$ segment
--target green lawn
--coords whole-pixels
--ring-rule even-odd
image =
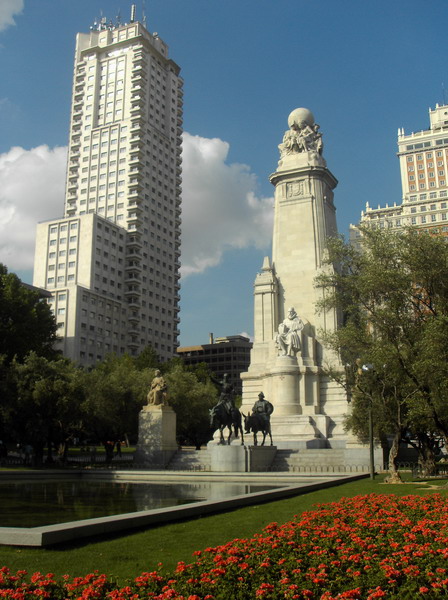
[[[73,576],[85,575],[95,569],[117,578],[120,583],[145,571],[154,570],[160,561],[168,571],[181,560],[190,562],[193,551],[224,543],[233,539],[249,537],[272,521],[284,522],[317,504],[335,501],[341,498],[372,493],[405,495],[412,494],[427,494],[439,490],[446,496],[448,491],[444,486],[447,481],[435,480],[427,484],[420,482],[397,485],[382,484],[383,476],[379,476],[373,481],[366,479],[284,500],[253,506],[192,520],[153,527],[126,535],[119,535],[56,546],[50,549],[35,549],[0,546],[0,564],[15,570],[24,569],[29,572],[40,571],[44,573],[52,572],[59,576],[67,573]]]

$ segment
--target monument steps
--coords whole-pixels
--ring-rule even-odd
[[[364,470],[361,465],[346,465],[345,449],[302,449],[296,450],[278,449],[274,460],[271,467],[271,471],[310,472],[343,472],[355,470]]]
[[[211,456],[206,448],[199,450],[182,447],[177,450],[167,467],[168,470],[177,470],[181,471],[185,470],[192,471],[196,470],[199,471],[211,471]]]

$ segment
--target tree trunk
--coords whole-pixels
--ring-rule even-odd
[[[60,460],[64,466],[67,462],[69,447],[69,439],[63,441],[60,445],[58,453],[59,455]]]
[[[432,448],[428,444],[422,443],[419,449],[419,458],[418,460],[422,477],[427,477],[432,476],[436,474],[436,461],[434,452]]]
[[[53,461],[52,446],[52,440],[51,429],[47,440],[47,453],[46,462],[47,464],[51,464],[55,461]]]
[[[389,459],[389,451],[390,453],[389,442],[388,437],[380,432],[379,436],[382,452],[383,467],[387,467],[385,466],[388,465]]]
[[[38,467],[42,466],[43,462],[44,450],[44,444],[40,443],[36,443],[34,447],[33,459],[33,465],[37,467]]]
[[[399,429],[395,434],[392,443],[392,445],[389,451],[388,464],[389,476],[385,479],[385,483],[397,484],[398,483],[403,483],[400,475],[397,468],[396,463],[401,437],[401,432]]]
[[[103,443],[103,445],[105,449],[105,460],[106,464],[111,464],[113,457],[113,451],[115,443],[108,441]]]

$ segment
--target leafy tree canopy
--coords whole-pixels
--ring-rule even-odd
[[[9,426],[9,437],[15,437],[16,441],[22,444],[30,444],[35,449],[37,461],[41,462],[44,445],[50,449],[54,443],[58,443],[68,440],[74,433],[78,434],[82,426],[81,402],[82,398],[82,389],[79,377],[80,371],[68,359],[49,360],[32,352],[21,363],[15,360],[11,363],[9,375],[15,387],[15,393],[10,396],[8,405],[7,422]]]
[[[371,406],[374,412],[377,437],[391,434],[413,440],[424,455],[431,438],[448,435],[448,407],[444,401],[448,380],[448,247],[445,239],[413,230],[395,233],[365,227],[362,231],[362,249],[358,250],[340,238],[329,241],[329,262],[336,265],[336,270],[321,273],[315,283],[325,291],[319,310],[336,307],[343,314],[343,327],[330,335],[324,335],[326,343],[339,352],[346,369],[346,374],[332,374],[352,391],[354,402],[346,424],[358,435],[366,435],[366,407]],[[361,365],[371,365],[364,370]]]
[[[169,402],[175,411],[177,418],[177,436],[180,443],[192,444],[198,447],[211,439],[209,410],[217,403],[217,391],[211,380],[200,381],[196,374],[181,364],[176,364],[165,376],[168,387]]]
[[[25,287],[16,275],[8,272],[6,267],[0,263],[0,355],[4,355],[7,363],[11,362],[15,356],[21,362],[29,352],[35,352],[40,355],[49,358],[55,358],[54,343],[57,338],[56,333],[57,327],[54,316],[49,306],[40,296],[38,292]]]
[[[121,441],[127,436],[135,441],[138,427],[138,414],[145,402],[147,392],[155,369],[138,369],[135,365],[134,359],[127,355],[119,357],[111,354],[103,362],[99,363],[90,371],[84,373],[83,380],[85,399],[83,406],[87,426],[90,430],[87,434],[103,443]]]

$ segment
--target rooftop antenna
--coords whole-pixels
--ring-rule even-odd
[[[131,7],[131,15],[130,22],[133,23],[135,22],[136,4],[132,4]]]
[[[120,27],[122,23],[121,18],[121,10],[119,10],[117,15],[116,18],[117,27]]]
[[[107,27],[107,17],[103,15],[103,11],[101,9],[100,14],[101,12],[100,25],[99,30],[105,30]]]
[[[446,90],[443,82],[442,85],[442,96],[443,104],[446,105],[447,105],[447,97]]]
[[[146,28],[146,15],[145,4],[145,0],[142,0],[142,22],[144,27]]]

